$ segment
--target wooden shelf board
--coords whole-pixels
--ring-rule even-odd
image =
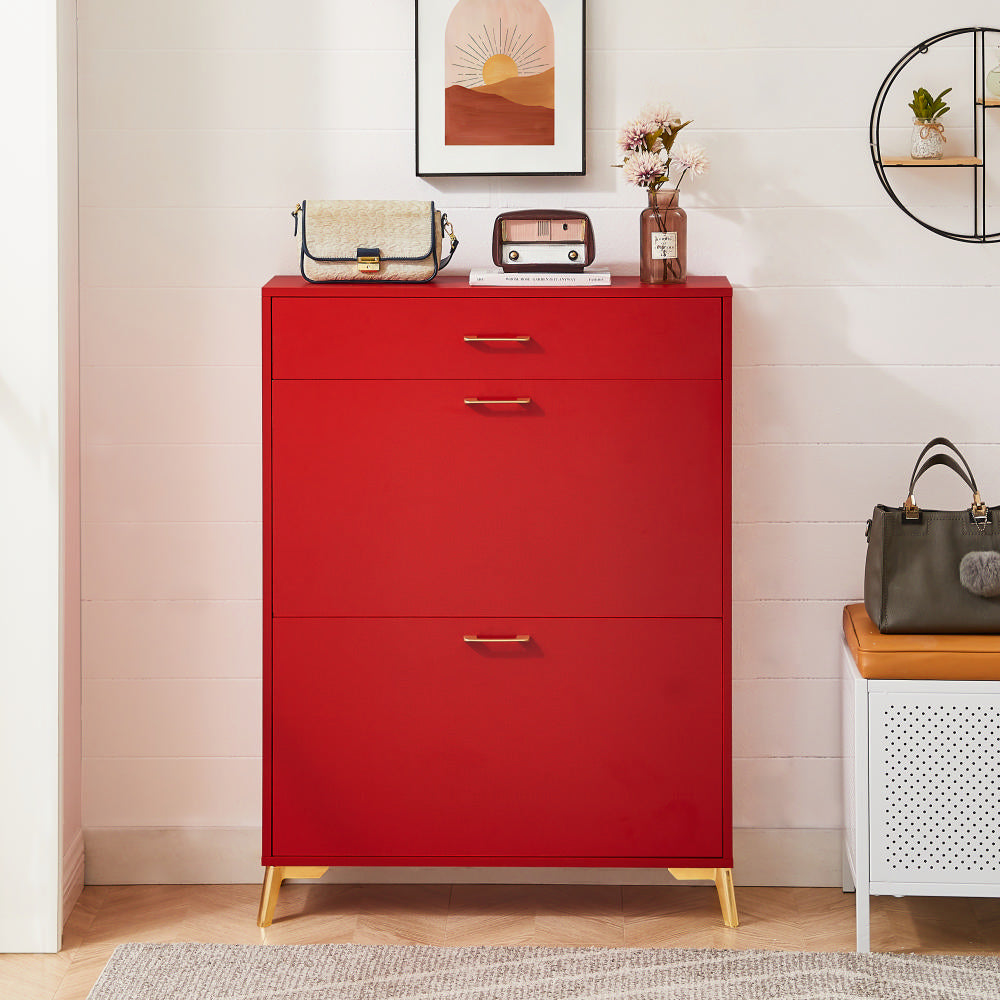
[[[984,100],[977,100],[977,103],[981,104],[986,107],[1000,107],[1000,98],[988,98]]]
[[[882,158],[882,165],[888,167],[931,167],[972,166],[982,165],[982,161],[979,157],[967,156],[963,157],[944,157],[937,159],[914,159],[910,157],[892,158]]]

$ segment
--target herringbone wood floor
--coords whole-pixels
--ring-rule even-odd
[[[259,894],[258,886],[155,886],[87,887],[67,923],[63,951],[56,956],[0,955],[0,996],[5,1000],[84,1000],[116,944],[128,941],[274,943],[346,942],[454,946],[509,944],[551,946],[759,948],[813,951],[851,950],[854,945],[854,897],[835,889],[773,888],[736,888],[741,927],[724,928],[714,887],[512,886],[433,885],[351,886],[292,884],[282,888],[274,923],[264,937],[255,924]],[[877,898],[872,900],[872,940],[875,950],[968,954],[1000,951],[1000,899]]]

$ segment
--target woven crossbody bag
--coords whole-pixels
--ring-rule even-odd
[[[296,235],[300,235],[300,268],[303,278],[310,282],[365,281],[427,282],[449,263],[459,242],[446,215],[436,210],[433,201],[391,201],[303,200],[293,211]],[[451,249],[446,257],[442,257],[442,246],[447,235]]]

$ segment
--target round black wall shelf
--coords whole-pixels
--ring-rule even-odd
[[[990,232],[987,224],[985,115],[988,109],[1000,109],[1000,98],[989,94],[986,87],[985,51],[987,34],[998,36],[993,41],[1000,41],[1000,28],[966,27],[943,32],[916,45],[899,60],[885,78],[877,93],[870,117],[870,145],[873,162],[880,181],[894,203],[907,215],[923,227],[943,237],[968,243],[988,243],[1000,241],[1000,231]],[[883,106],[890,89],[900,74],[914,59],[928,54],[934,45],[964,35],[972,35],[973,155],[924,160],[907,157],[882,157],[880,145],[880,131]],[[889,171],[912,168],[961,170],[971,173],[972,189],[972,232],[956,232],[937,227],[920,218],[904,204],[894,189],[889,178]]]

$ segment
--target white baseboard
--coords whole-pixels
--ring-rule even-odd
[[[756,829],[736,828],[734,832],[734,884],[745,886],[842,887],[842,853],[843,831],[839,829]]]
[[[86,883],[93,885],[138,884],[250,884],[262,881],[259,828],[94,828],[86,831]],[[808,829],[786,830],[734,830],[734,883],[739,886],[791,886],[840,887],[842,831]],[[664,869],[462,868],[418,868],[342,868],[330,870],[323,880],[341,883],[393,883],[668,884],[674,881]]]
[[[62,923],[65,925],[84,887],[85,881],[85,864],[84,835],[81,828],[76,834],[64,855],[62,865]]]
[[[111,827],[86,829],[86,884],[92,885],[173,884],[244,884],[262,881],[261,852],[261,832],[259,828],[203,828],[187,827],[165,828],[142,828]]]

